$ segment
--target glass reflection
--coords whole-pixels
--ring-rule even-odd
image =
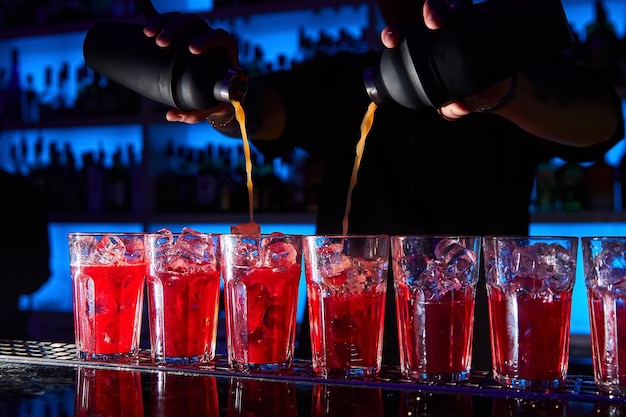
[[[77,374],[74,414],[77,417],[97,416],[118,417],[144,417],[143,401],[140,375],[140,371],[115,369],[102,369],[83,367],[78,367]]]

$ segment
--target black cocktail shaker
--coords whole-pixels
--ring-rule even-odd
[[[189,42],[208,28],[207,23],[198,16],[187,28],[186,32],[167,47],[159,47],[153,39],[146,37],[143,33],[143,25],[139,24],[101,20],[88,30],[83,43],[83,54],[86,64],[95,71],[144,96],[157,102],[186,111],[208,109],[222,102],[241,101],[246,93],[248,82],[248,75],[243,69],[235,67],[223,49],[217,48],[196,56],[188,51]]]
[[[406,37],[397,48],[384,50],[378,65],[364,71],[365,87],[371,99],[378,104],[394,102],[409,108],[437,107],[473,94],[523,69],[557,55],[572,44],[572,37],[566,16],[559,0],[486,0],[449,15],[440,29],[431,30],[420,24],[407,30]]]

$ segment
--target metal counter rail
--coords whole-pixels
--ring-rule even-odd
[[[26,363],[62,366],[131,369],[147,372],[173,372],[181,374],[202,375],[215,375],[231,377],[267,379],[312,384],[335,384],[378,387],[395,390],[410,390],[498,397],[509,397],[529,399],[537,398],[555,400],[571,400],[586,402],[619,402],[626,403],[626,397],[616,397],[603,394],[598,391],[592,377],[588,375],[569,375],[566,379],[564,386],[549,392],[515,390],[502,387],[493,380],[489,371],[472,371],[470,380],[458,383],[422,384],[410,380],[401,375],[398,367],[384,366],[378,377],[370,377],[338,379],[328,379],[316,376],[313,372],[310,360],[295,359],[291,370],[273,373],[267,372],[244,373],[231,370],[225,355],[217,355],[211,364],[180,366],[157,366],[152,363],[149,350],[141,350],[138,361],[118,363],[83,361],[76,356],[76,348],[74,344],[37,341],[0,340],[0,362]]]

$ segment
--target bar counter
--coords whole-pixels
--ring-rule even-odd
[[[570,416],[581,417],[626,416],[626,398],[612,398],[598,392],[590,375],[570,375],[563,387],[549,393],[519,391],[499,387],[486,372],[473,372],[469,381],[458,384],[420,385],[405,379],[396,367],[384,367],[379,377],[373,378],[330,380],[313,375],[310,361],[297,359],[289,372],[245,374],[229,370],[226,359],[222,354],[210,365],[187,367],[157,367],[151,364],[149,351],[142,351],[137,363],[113,364],[80,361],[76,358],[75,345],[62,343],[0,340],[0,416],[122,416],[126,417],[215,416],[272,416],[287,417],[330,416],[350,417],[389,416],[425,417],[470,416],[482,417],[495,416]]]

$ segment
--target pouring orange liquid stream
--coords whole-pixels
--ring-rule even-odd
[[[356,147],[356,155],[349,186],[347,197],[346,206],[342,223],[342,234],[347,236],[348,228],[348,219],[351,207],[351,199],[352,193],[357,181],[357,177],[364,150],[366,139],[373,124],[373,118],[377,105],[373,102],[369,104],[360,129],[361,135]],[[250,224],[246,225],[240,225],[234,227],[241,228],[257,230],[260,234],[260,228],[254,222],[253,206],[254,208],[251,153],[249,142],[245,125],[245,113],[240,102],[233,100],[230,102],[234,106],[236,119],[239,123],[242,136],[245,161],[246,181],[248,192]]]
[[[260,226],[254,222],[254,205],[253,192],[252,169],[251,154],[247,131],[245,125],[245,112],[240,102],[231,99],[231,104],[234,106],[236,119],[239,124],[242,136],[245,161],[246,181],[248,193],[249,209],[249,214],[250,222],[247,224],[243,224],[231,227],[231,232],[235,233],[256,234],[260,234]]]
[[[356,184],[358,171],[360,166],[363,153],[364,152],[365,142],[373,123],[374,112],[378,106],[373,102],[369,104],[369,105],[361,125],[361,136],[356,146],[356,155],[347,196],[346,206],[342,224],[342,235],[347,237],[348,227],[348,218],[351,207],[351,198],[353,190]]]

